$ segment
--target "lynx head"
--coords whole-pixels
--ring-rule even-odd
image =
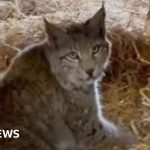
[[[103,6],[95,15],[83,23],[70,25],[66,27],[58,27],[58,25],[54,25],[49,23],[45,20],[45,26],[48,37],[49,44],[49,48],[47,56],[51,66],[51,70],[58,80],[63,87],[68,89],[79,88],[84,89],[82,88],[87,88],[93,84],[94,80],[102,77],[103,72],[107,65],[110,53],[110,46],[108,42],[105,38],[105,10]]]

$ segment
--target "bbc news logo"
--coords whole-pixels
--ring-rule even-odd
[[[12,138],[16,139],[19,138],[20,134],[19,135],[19,130],[15,129],[17,130],[2,130],[4,129],[0,130],[0,139],[3,138]]]

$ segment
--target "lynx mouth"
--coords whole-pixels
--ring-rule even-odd
[[[90,78],[86,79],[80,79],[80,82],[84,84],[89,85],[93,84],[96,79],[94,78]]]
[[[96,79],[89,79],[85,82],[88,84],[93,84],[95,80]]]

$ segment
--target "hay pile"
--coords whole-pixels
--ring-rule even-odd
[[[143,36],[142,33],[136,32],[128,32],[118,27],[116,27],[110,31],[109,36],[113,44],[112,48],[112,52],[111,63],[109,68],[106,74],[107,74],[103,82],[104,86],[104,94],[105,100],[104,100],[106,115],[113,120],[129,127],[134,134],[138,137],[139,143],[131,150],[150,150],[150,144],[149,142],[150,138],[150,40]]]
[[[116,26],[110,29],[108,35],[111,40],[113,44],[112,48],[112,52],[111,63],[106,73],[103,83],[104,87],[103,89],[105,110],[107,117],[116,122],[124,126],[128,126],[134,134],[138,137],[139,141],[131,150],[150,150],[150,81],[150,39],[144,37],[142,33],[135,31],[129,32],[122,28]],[[98,7],[99,9],[98,1],[91,1],[89,0],[85,5],[84,0],[76,1],[68,0],[70,1],[64,0],[66,3],[60,4],[60,1],[54,0],[50,2],[47,0],[36,0],[36,4],[31,1],[30,7],[28,4],[21,5],[20,1],[26,1],[24,0],[11,0],[9,1],[0,1],[0,71],[4,71],[10,64],[12,59],[21,49],[27,45],[31,45],[40,41],[45,37],[43,21],[42,18],[43,14],[47,16],[51,21],[58,22],[59,20],[64,21],[63,19],[66,18],[66,14],[64,12],[65,8],[67,8],[67,21],[71,21],[74,13],[74,20],[83,20],[93,14]],[[81,15],[89,12],[89,15],[83,16]],[[91,8],[95,8],[91,11],[87,11],[91,9]],[[108,22],[112,22],[109,19]],[[142,3],[146,5],[148,4]]]

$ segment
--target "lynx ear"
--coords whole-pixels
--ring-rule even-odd
[[[67,32],[70,33],[75,33],[76,34],[85,32],[84,31],[84,24],[74,23],[75,24],[71,24],[67,29]]]
[[[85,26],[86,30],[86,34],[94,38],[101,38],[105,39],[105,11],[104,4],[103,4],[101,9],[99,10],[98,11],[94,16],[86,21]]]
[[[44,18],[45,29],[48,36],[48,39],[51,44],[53,44],[57,45],[60,39],[62,39],[62,37],[64,37],[65,32],[62,30],[64,29],[62,29],[56,25],[53,24],[48,22],[48,21]]]

